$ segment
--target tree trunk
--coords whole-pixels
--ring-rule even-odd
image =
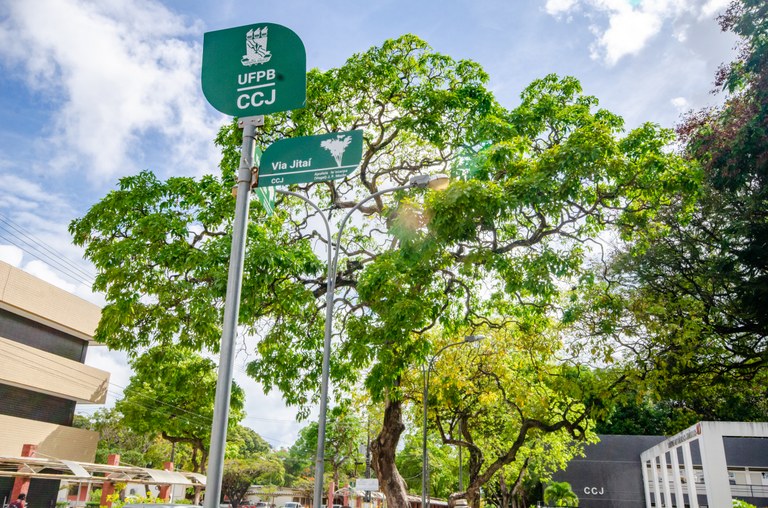
[[[530,461],[530,457],[526,457],[511,491],[511,496],[514,504],[514,508],[524,507],[526,505],[525,494],[523,487],[523,480]]]
[[[192,453],[190,461],[191,461],[193,468],[193,472],[197,472],[198,470],[203,474],[205,474],[205,469],[204,464],[201,468],[201,464],[198,461],[197,455],[198,451],[197,447],[193,445],[192,449]]]
[[[208,459],[208,450],[204,447],[203,447],[201,443],[201,466],[200,470],[201,474],[206,474],[207,465]]]
[[[499,474],[499,490],[501,502],[500,508],[510,508],[510,495],[509,491],[507,487],[506,480],[503,474]],[[515,505],[511,508],[517,508]]]
[[[479,448],[475,446],[467,430],[463,439],[473,445],[468,447],[469,455],[469,484],[466,493],[467,504],[471,508],[480,508],[480,492],[479,490],[482,485],[478,480],[484,459],[482,454]]]
[[[381,490],[386,497],[387,508],[409,508],[406,485],[395,465],[396,449],[401,435],[405,428],[402,419],[402,402],[389,400],[385,409],[382,429],[378,436],[373,440],[371,448],[373,462]]]

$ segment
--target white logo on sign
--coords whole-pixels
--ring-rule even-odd
[[[248,66],[266,63],[271,59],[271,52],[266,50],[267,44],[268,27],[263,27],[249,30],[246,35],[246,55],[242,56],[241,62],[244,66]]]
[[[321,142],[320,146],[330,152],[339,167],[342,165],[342,158],[345,150],[352,140],[352,136],[337,135],[336,139],[328,139]]]

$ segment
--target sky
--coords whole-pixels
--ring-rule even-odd
[[[104,297],[89,290],[95,272],[72,243],[66,227],[114,187],[119,178],[148,168],[162,178],[216,173],[220,154],[212,142],[218,129],[229,120],[206,103],[199,85],[204,32],[263,22],[282,24],[295,32],[305,44],[308,68],[328,69],[342,65],[347,57],[409,32],[421,37],[435,50],[457,59],[471,59],[481,64],[490,77],[489,85],[502,105],[511,109],[519,103],[519,94],[531,81],[551,73],[578,77],[586,93],[598,97],[601,106],[624,117],[628,129],[649,121],[672,128],[685,112],[717,104],[724,97],[710,93],[717,66],[734,58],[735,38],[720,31],[715,18],[727,5],[727,0],[255,0],[0,0],[0,259],[99,305]],[[242,423],[256,430],[276,448],[290,446],[304,423],[295,422],[295,409],[285,407],[276,392],[265,397],[259,385],[243,375],[247,354],[240,352],[236,360],[236,380],[245,388],[247,417]],[[123,354],[92,346],[86,362],[112,373],[108,404],[113,404],[131,377]],[[80,406],[78,411],[90,413],[96,408]]]

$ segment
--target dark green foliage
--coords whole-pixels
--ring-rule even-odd
[[[182,346],[156,346],[143,355],[134,359],[131,363],[134,373],[124,392],[124,398],[116,403],[116,408],[123,416],[123,424],[137,433],[157,433],[170,442],[189,444],[194,451],[191,460],[195,471],[204,471],[209,444],[217,378],[216,367],[212,360],[203,358]],[[244,393],[238,385],[233,383],[229,417],[229,424],[233,429],[243,417]]]
[[[306,108],[268,116],[255,141],[261,149],[280,138],[353,129],[364,130],[364,152],[359,171],[343,180],[293,187],[328,212],[333,223],[370,193],[407,182],[413,175],[452,171],[465,177],[445,193],[411,190],[366,201],[339,240],[340,258],[331,376],[336,394],[364,385],[375,402],[386,402],[385,421],[373,446],[373,459],[392,481],[382,485],[393,508],[406,506],[405,489],[393,462],[402,428],[403,378],[427,358],[442,334],[428,335],[434,329],[449,336],[461,330],[542,322],[559,305],[561,289],[574,283],[580,293],[591,242],[606,232],[627,238],[651,225],[659,208],[668,203],[670,194],[696,183],[689,167],[666,149],[672,133],[649,124],[624,134],[620,117],[599,108],[597,99],[584,93],[577,79],[552,75],[533,82],[521,95],[521,105],[508,112],[498,105],[486,87],[487,76],[476,63],[440,55],[415,36],[407,35],[353,56],[339,69],[309,71]],[[240,137],[234,123],[222,129],[216,142],[223,148],[222,177],[158,181],[149,172],[122,179],[119,187],[69,227],[99,271],[96,288],[106,292],[107,304],[96,338],[137,355],[147,347],[177,343],[192,350],[217,350],[230,240],[232,175],[239,161]],[[240,316],[245,331],[259,337],[256,355],[246,370],[268,390],[276,389],[305,416],[318,395],[325,298],[324,238],[314,211],[295,198],[279,197],[276,216],[265,218],[258,206],[252,206]]]
[[[764,420],[766,416],[766,383],[768,379],[768,217],[768,48],[765,35],[768,30],[768,5],[761,0],[735,1],[720,19],[722,27],[742,37],[740,59],[721,69],[716,82],[731,93],[723,106],[690,114],[677,129],[683,154],[698,173],[693,187],[682,187],[647,227],[637,231],[625,248],[613,260],[609,269],[595,276],[604,282],[591,296],[585,314],[567,314],[569,319],[592,314],[591,339],[610,337],[597,346],[610,359],[618,351],[631,361],[652,395],[655,402],[627,402],[622,409],[641,415],[657,415],[666,422],[658,429],[672,434],[694,419],[737,420]]]
[[[125,463],[162,469],[164,461],[170,460],[170,443],[163,441],[157,433],[134,432],[123,423],[122,415],[113,408],[107,409],[103,407],[90,416],[75,415],[74,426],[98,432],[100,437],[95,458],[96,463],[106,464],[109,454],[118,454]]]
[[[227,433],[227,447],[228,457],[232,453],[232,458],[249,459],[258,456],[268,455],[272,452],[272,448],[268,442],[255,431],[250,428],[237,425]]]
[[[222,491],[222,502],[227,502],[236,508],[245,501],[246,494],[251,485],[281,485],[283,480],[283,466],[276,458],[262,458],[260,459],[238,459],[225,461],[221,487]]]

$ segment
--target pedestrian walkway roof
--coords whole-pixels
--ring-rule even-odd
[[[0,477],[22,477],[65,480],[75,482],[103,483],[105,481],[148,484],[167,484],[205,487],[206,476],[198,473],[182,471],[169,471],[125,465],[108,465],[71,461],[52,458],[0,456]]]

